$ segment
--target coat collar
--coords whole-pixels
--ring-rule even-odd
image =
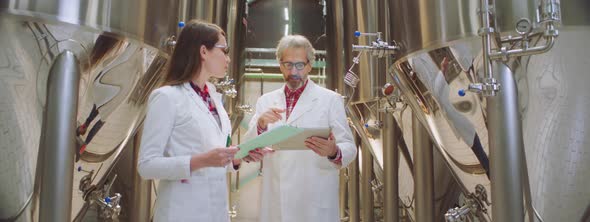
[[[309,79],[305,89],[298,100],[289,117],[286,121],[287,124],[291,124],[298,119],[308,112],[315,106],[318,99],[318,95],[315,91],[317,87],[313,81]],[[283,103],[283,107],[286,103],[284,89],[284,85],[281,89],[282,92],[280,93]]]
[[[208,105],[203,100],[195,91],[191,86],[189,82],[187,82],[182,84],[183,91],[187,94],[196,105],[208,118],[209,120],[213,122],[217,129],[219,133],[227,132],[228,127],[222,117],[227,115],[223,107],[222,100],[222,95],[216,91],[216,87],[211,83],[207,82],[207,86],[209,89],[209,94],[215,105],[219,115],[221,124],[221,129],[219,126],[214,116],[210,113]]]

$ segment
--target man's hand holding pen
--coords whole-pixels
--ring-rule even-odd
[[[263,113],[261,115],[258,119],[257,124],[258,127],[262,129],[266,129],[268,125],[268,124],[276,122],[282,119],[281,113],[285,112],[285,109],[277,108],[270,108],[270,109]]]

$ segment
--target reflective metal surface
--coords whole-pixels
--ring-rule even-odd
[[[376,176],[377,187],[384,186],[385,191],[392,188],[390,182],[391,172],[396,167],[391,167],[392,161],[387,160],[388,149],[392,149],[389,142],[383,138],[391,136],[384,134],[391,128],[398,127],[387,124],[387,120],[383,122],[375,115],[379,114],[379,110],[383,110],[378,103],[363,103],[359,104],[351,104],[347,110],[348,115],[351,119],[355,131],[360,137],[360,142],[370,145],[372,154],[374,155],[375,165],[373,169]],[[392,115],[397,119],[404,120],[404,123],[399,123],[403,135],[398,144],[400,155],[399,154],[398,182],[399,198],[393,197],[396,202],[399,201],[399,220],[414,220],[416,215],[414,212],[416,200],[415,197],[415,185],[413,169],[417,163],[413,157],[414,145],[412,141],[413,134],[411,129],[413,125],[411,119],[412,111],[408,109],[401,112],[396,111]],[[461,191],[460,187],[453,178],[452,173],[448,167],[443,157],[438,150],[434,150],[433,155],[434,180],[435,187],[434,192],[435,197],[433,218],[442,218],[447,209],[457,203],[458,196]],[[383,202],[390,198],[381,192],[378,198],[375,199],[375,205],[388,206]],[[383,212],[383,216],[387,216],[391,210]],[[391,115],[393,113],[385,113],[381,115]],[[410,140],[403,140],[404,137]]]
[[[234,98],[225,97],[224,105],[232,121],[232,131],[233,133],[244,117],[244,113],[237,108],[242,105],[250,105],[248,104],[244,104],[245,99],[244,96],[245,94],[242,88],[246,78],[242,78],[245,68],[244,62],[245,58],[245,52],[246,28],[242,23],[242,19],[245,15],[246,2],[235,0],[227,0],[226,16],[228,21],[226,32],[228,34],[227,39],[228,43],[232,49],[229,54],[231,62],[227,72],[228,79],[233,79],[235,83],[235,89],[238,95]]]
[[[422,125],[416,117],[414,116],[412,120],[412,126],[413,142],[415,166],[413,170],[414,172],[416,204],[415,203],[416,211],[415,209],[416,221],[421,222],[434,221],[435,216],[434,213],[434,172],[433,145],[427,130]]]
[[[23,69],[36,66],[31,62],[22,64],[17,56],[20,50],[37,50],[30,44],[16,48],[12,48],[14,42],[18,40],[15,36],[8,36],[15,26],[15,22],[10,23],[1,19],[3,30],[0,34],[1,38],[0,45],[3,50],[0,59],[0,71],[2,80],[0,84],[1,117],[3,134],[0,135],[0,146],[2,170],[1,176],[3,181],[0,191],[0,219],[15,219],[19,215],[24,215],[30,219],[31,215],[22,212],[28,203],[32,200],[37,156],[42,122],[43,111],[38,104],[39,98],[35,91],[24,90],[28,88],[36,89],[36,85],[26,79],[36,79],[36,75],[26,75]],[[22,39],[30,39],[30,36],[18,36]]]
[[[0,88],[3,92],[0,101],[2,107],[0,127],[4,133],[0,135],[2,168],[0,179],[5,182],[0,190],[0,220],[37,221],[39,213],[39,193],[34,193],[33,185],[42,187],[44,182],[52,182],[41,178],[55,178],[59,181],[65,179],[35,169],[40,143],[42,122],[46,121],[42,114],[47,105],[46,94],[49,68],[56,56],[65,50],[71,51],[78,57],[82,75],[80,77],[77,122],[72,122],[72,134],[77,136],[76,148],[70,150],[71,157],[76,157],[77,164],[68,167],[74,178],[70,195],[41,190],[41,195],[60,195],[64,197],[73,196],[71,209],[64,203],[50,205],[71,212],[71,218],[84,218],[83,205],[86,195],[77,190],[81,181],[87,181],[88,185],[103,187],[107,177],[125,144],[130,140],[140,122],[147,95],[157,84],[163,66],[166,62],[165,48],[160,52],[161,41],[175,33],[177,5],[153,1],[143,2],[105,2],[93,1],[81,3],[77,1],[1,1],[0,6],[0,26],[3,30],[0,34]],[[118,179],[133,183],[133,176]],[[90,170],[94,170],[92,177],[83,178]],[[51,207],[42,207],[46,210],[53,211]],[[80,167],[81,171],[71,170]]]
[[[499,221],[524,221],[523,198],[522,171],[517,169],[523,169],[523,148],[521,121],[518,111],[518,100],[516,83],[512,71],[505,65],[501,63],[493,63],[496,78],[498,79],[498,83],[502,85],[502,90],[495,96],[487,98],[487,108],[489,133],[490,157],[493,161],[490,163],[491,173],[492,203],[503,203],[493,205],[493,219]]]
[[[373,166],[374,162],[373,160],[373,156],[370,151],[370,147],[369,147],[361,143],[360,156],[361,163],[362,165],[360,175],[360,193],[362,193],[360,205],[362,209],[361,217],[363,221],[375,221],[374,202],[373,188],[372,183],[374,179],[373,172]]]
[[[400,179],[399,175],[400,155],[400,151],[398,148],[398,144],[402,142],[401,140],[402,136],[401,131],[393,115],[387,113],[382,115],[384,122],[384,127],[382,132],[383,148],[383,157],[384,161],[383,170],[383,178],[384,190],[383,194],[384,198],[383,205],[383,222],[393,222],[398,221],[400,217],[399,190],[399,185]]]
[[[458,175],[463,182],[463,176],[477,178],[474,184],[464,185],[464,188],[474,189],[477,183],[489,184],[485,171],[476,156],[470,148],[474,143],[474,136],[478,134],[485,150],[487,148],[487,132],[484,121],[483,110],[479,109],[480,100],[477,95],[472,94],[462,97],[452,92],[457,92],[463,84],[467,84],[474,74],[470,70],[472,57],[465,57],[473,54],[466,42],[453,47],[437,49],[429,53],[423,53],[410,58],[406,61],[399,59],[392,68],[396,74],[394,78],[396,83],[404,93],[406,101],[414,111],[421,114],[417,116],[423,123],[427,123],[430,134],[434,138],[434,142],[456,171],[462,171]],[[409,130],[405,126],[402,130]],[[445,69],[441,70],[444,64]],[[474,41],[473,45],[478,43]]]
[[[99,218],[103,212],[84,203],[91,195],[77,190],[85,186],[102,189],[117,174],[110,196],[117,192],[123,192],[121,220],[140,221],[150,220],[150,185],[139,179],[132,167],[134,151],[129,143],[141,121],[143,109],[149,93],[159,82],[159,78],[168,58],[168,39],[178,33],[177,21],[198,18],[216,23],[227,31],[232,63],[227,75],[236,81],[237,99],[224,98],[236,130],[243,116],[236,107],[243,105],[244,41],[247,33],[243,23],[249,1],[227,0],[171,1],[135,0],[119,2],[92,0],[88,1],[62,0],[27,1],[7,0],[0,3],[0,133],[0,221],[37,221],[39,213],[39,194],[34,192],[35,183],[48,174],[36,169],[42,132],[43,112],[47,107],[46,94],[49,69],[55,57],[67,49],[78,57],[82,71],[77,116],[78,149],[85,145],[75,167],[82,166],[82,171],[74,171],[71,218],[80,221]],[[489,174],[489,132],[493,123],[486,99],[477,94],[458,95],[459,90],[481,81],[481,50],[479,1],[398,1],[358,0],[354,1],[326,1],[326,43],[328,67],[327,87],[349,97],[347,111],[366,153],[373,155],[374,180],[359,179],[359,171],[368,172],[372,161],[353,162],[343,183],[348,179],[348,208],[340,211],[351,221],[360,221],[360,199],[386,208],[384,221],[421,219],[413,211],[422,205],[416,201],[415,185],[413,169],[425,163],[415,158],[411,116],[416,115],[431,137],[434,145],[432,165],[434,170],[434,212],[428,214],[438,221],[449,208],[461,203],[458,192],[463,193],[465,205],[479,205],[470,213],[480,221],[503,220],[502,217],[492,218],[492,206],[486,204],[497,191],[491,192]],[[590,107],[588,96],[590,45],[590,3],[586,0],[561,1],[562,24],[553,48],[545,54],[503,61],[515,73],[527,167],[523,167],[525,197],[535,207],[527,212],[528,220],[536,211],[543,221],[582,221],[587,219],[590,200],[590,153],[590,130],[586,113]],[[523,38],[514,31],[516,22],[525,17],[535,24],[529,44],[533,47],[546,44],[538,32],[537,11],[539,1],[531,0],[516,1],[500,0],[494,2],[490,24],[496,30],[490,40],[494,49],[504,46],[511,51]],[[353,70],[361,79],[354,95],[344,86],[343,75],[352,62],[351,44],[368,45],[374,38],[353,39],[353,32],[357,30],[364,32],[382,32],[383,41],[399,43],[400,49],[395,56],[381,59],[363,54],[359,67]],[[400,100],[393,100],[392,112],[382,113],[386,104],[380,90],[386,82],[394,83],[403,96]],[[392,143],[387,136],[397,129],[391,123],[396,121],[402,136],[398,144],[400,154],[398,166],[392,166]],[[397,172],[398,194],[392,195],[392,169]],[[505,189],[504,196],[518,199],[516,192]],[[399,218],[390,212],[399,203]],[[383,195],[371,200],[366,195],[374,193]],[[363,193],[359,194],[359,181],[363,181]],[[508,176],[518,177],[507,167]],[[371,218],[365,208],[363,218]],[[494,207],[515,208],[507,205]],[[85,171],[93,171],[92,177]]]
[[[478,25],[476,1],[466,1],[446,3],[432,1],[408,2],[395,2],[396,7],[390,7],[393,40],[401,42],[402,50],[401,56],[391,67],[390,73],[413,111],[418,113],[420,121],[427,124],[429,132],[460,183],[464,193],[474,193],[476,185],[481,184],[489,193],[490,181],[486,173],[489,150],[488,140],[489,114],[486,110],[486,101],[478,95],[469,93],[462,98],[457,92],[480,78],[480,65],[481,40],[476,34]],[[581,84],[587,75],[579,76],[574,73],[584,73],[588,66],[587,41],[589,20],[580,20],[588,16],[579,12],[590,10],[590,4],[584,1],[562,2],[562,25],[560,35],[551,50],[545,54],[511,60],[506,62],[516,75],[518,87],[525,147],[534,209],[544,221],[580,220],[590,200],[585,187],[589,186],[588,173],[581,173],[580,169],[589,169],[587,152],[580,151],[589,134],[583,118],[576,114],[590,108],[585,102],[586,87]],[[529,15],[532,8],[517,13],[513,9],[503,12],[499,9],[510,8],[507,1],[496,1],[495,14],[496,27],[506,35],[511,33],[510,24],[515,24],[515,18],[508,18],[507,14]],[[407,142],[407,120],[399,119]],[[545,44],[538,36],[531,42],[531,46]],[[485,219],[492,215],[490,206],[485,217],[479,219]],[[535,5],[529,1],[518,6]],[[493,40],[498,45],[499,37]],[[568,181],[568,186],[564,186],[563,181]],[[549,197],[545,192],[555,194]],[[512,195],[520,195],[506,190]],[[534,217],[529,211],[528,217]]]
[[[40,150],[38,158],[39,160],[37,168],[43,176],[36,182],[41,184],[39,190],[40,194],[39,217],[53,221],[71,221],[71,215],[70,211],[72,203],[72,195],[71,191],[73,182],[72,175],[74,159],[71,151],[75,149],[75,121],[78,104],[78,90],[80,77],[81,73],[78,60],[72,52],[66,50],[58,55],[51,66],[47,83],[46,99],[47,103],[43,118],[44,119]],[[53,208],[60,205],[60,209]]]
[[[90,0],[88,1],[66,0],[38,0],[32,1],[12,0],[0,1],[0,12],[11,14],[24,16],[50,23],[58,22],[71,24],[102,31],[113,32],[126,37],[139,40],[157,48],[164,46],[164,40],[169,36],[175,33],[179,10],[178,1],[172,1],[168,2],[151,0],[109,1]]]
[[[359,86],[357,88],[358,91],[352,99],[352,101],[371,101],[381,97],[381,88],[386,82],[386,60],[373,56],[368,52],[366,52],[361,55],[358,71],[356,73],[360,78]],[[386,34],[387,32],[385,22],[388,20],[385,13],[386,11],[386,7],[384,7],[384,1],[370,0],[360,0],[356,2],[357,23],[358,31],[366,33],[383,32],[382,38],[387,38]],[[377,37],[373,36],[360,36],[355,40],[355,44],[366,45],[371,45],[372,42],[377,40]],[[352,36],[353,33],[344,33],[347,35]],[[354,56],[360,52],[354,52]]]
[[[182,0],[178,1],[180,5],[179,19],[179,21],[187,21],[191,19],[198,19],[211,22],[218,25],[226,31],[227,17],[227,6],[228,0]]]
[[[469,1],[464,0],[460,1],[443,2],[439,1],[390,1],[389,12],[391,18],[390,23],[392,39],[399,42],[402,49],[402,53],[397,55],[402,57],[419,50],[427,50],[439,47],[455,40],[476,36],[480,25],[478,13],[479,1]],[[497,0],[493,9],[495,18],[493,22],[496,28],[502,32],[512,32],[516,21],[521,18],[535,18],[535,1],[519,1]]]
[[[352,50],[349,46],[353,45],[353,33],[355,30],[357,22],[355,9],[357,8],[354,1],[326,1],[327,6],[326,27],[326,37],[331,41],[327,41],[326,48],[326,63],[327,61],[326,73],[328,73],[328,78],[326,82],[326,88],[336,91],[343,95],[347,95],[343,77],[347,68],[351,66],[353,57]]]
[[[134,166],[133,149],[125,146],[132,138],[143,117],[143,109],[150,91],[159,84],[161,75],[173,45],[169,44],[178,30],[177,21],[198,18],[218,24],[236,38],[228,38],[228,43],[235,49],[236,39],[243,36],[232,29],[240,27],[243,9],[233,7],[234,16],[232,22],[228,21],[229,1],[174,1],[170,2],[133,0],[124,2],[56,0],[32,1],[9,0],[0,2],[0,26],[3,30],[0,34],[0,90],[5,91],[0,96],[1,109],[0,128],[6,133],[1,135],[2,170],[0,176],[3,181],[12,181],[4,184],[0,190],[0,220],[36,221],[38,209],[37,194],[33,194],[33,183],[40,183],[39,177],[47,176],[35,168],[43,118],[41,114],[46,105],[45,96],[48,69],[56,55],[65,50],[73,51],[79,59],[82,72],[78,104],[76,129],[71,132],[77,135],[76,160],[73,184],[71,218],[80,221],[97,217],[102,220],[109,212],[99,209],[86,215],[86,211],[94,208],[84,201],[100,201],[116,192],[122,192],[123,204],[122,221],[150,217],[150,203],[143,203],[151,197],[137,197],[147,193],[130,192],[116,184],[133,184],[143,190],[149,190],[149,186],[142,182],[135,172],[127,172],[129,167],[116,167],[116,162],[123,158]],[[112,192],[92,192],[98,190],[108,190],[117,174],[119,174]],[[70,211],[69,207],[64,205],[60,208]],[[225,29],[228,22],[232,30]],[[233,6],[242,1],[232,1]]]
[[[590,79],[587,71],[590,64],[590,44],[586,41],[590,36],[590,23],[583,26],[565,26],[560,31],[560,35],[553,49],[545,54],[530,57],[514,64],[519,93],[520,112],[522,116],[522,123],[533,205],[544,221],[576,221],[581,220],[590,202],[590,191],[586,188],[590,186],[590,154],[587,149],[590,145],[590,127],[587,123],[588,119],[586,114],[590,108],[589,90],[586,84]],[[585,2],[578,5],[585,5],[590,11],[590,5]],[[567,15],[562,9],[564,21]]]

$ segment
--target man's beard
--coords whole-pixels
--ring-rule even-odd
[[[297,89],[303,85],[304,83],[304,77],[301,75],[289,75],[286,81],[287,86],[292,90]]]

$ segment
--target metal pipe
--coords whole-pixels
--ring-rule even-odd
[[[492,27],[490,27],[490,8],[488,0],[481,0],[480,3],[481,26],[482,26],[479,31],[480,35],[482,35],[483,55],[483,64],[484,78],[490,79],[493,78],[493,71],[491,66],[489,57],[491,50],[491,33],[494,31]]]
[[[47,89],[46,110],[44,114],[45,123],[43,128],[44,134],[40,144],[40,149],[44,150],[43,160],[41,164],[42,175],[40,191],[39,221],[71,221],[71,214],[73,181],[76,120],[77,111],[80,74],[79,62],[73,52],[69,51],[64,51],[57,56],[52,65],[49,74],[47,85]]]
[[[360,222],[359,189],[359,163],[358,158],[354,158],[356,159],[348,166],[349,176],[349,181],[348,191],[350,196],[349,201],[349,222]]]
[[[370,141],[368,137],[362,129],[364,129],[363,123],[357,113],[352,107],[352,105],[346,107],[346,111],[347,115],[350,119],[350,123],[352,123],[352,126],[355,131],[360,138],[362,145],[369,147],[371,147],[371,145]],[[372,155],[376,156],[375,155],[374,152]],[[371,152],[373,152],[372,149]]]
[[[526,160],[526,154],[524,148],[522,151],[521,149],[522,155],[521,154],[523,167],[522,170],[523,179],[522,181],[523,185],[524,199],[525,203],[526,211],[528,215],[529,222],[533,222],[535,221],[534,217],[538,215],[535,214],[534,208],[532,204],[532,200],[530,184],[528,173],[528,168]],[[539,218],[538,219],[542,221],[542,220],[543,219]]]
[[[374,200],[372,187],[373,173],[373,156],[370,151],[370,147],[369,147],[361,143],[362,151],[362,159],[361,180],[362,178],[361,187],[362,221],[374,221]]]
[[[521,122],[518,109],[518,104],[517,87],[511,70],[505,64],[494,62],[499,83],[503,85],[503,89],[496,97],[487,97],[487,107],[489,130],[489,138],[491,162],[491,189],[493,208],[492,218],[496,221],[524,221],[523,205],[522,176],[522,154],[523,144]]]
[[[543,53],[548,52],[553,46],[555,41],[555,37],[551,36],[546,36],[547,42],[545,45],[529,48],[524,48],[514,49],[506,51],[501,51],[490,53],[490,57],[492,60],[496,60],[504,58],[523,56],[525,56]]]
[[[152,188],[150,180],[143,180],[140,176],[137,170],[137,165],[139,157],[139,153],[141,133],[139,132],[134,136],[133,141],[133,155],[132,170],[131,172],[133,176],[133,188],[131,191],[131,195],[130,199],[132,200],[128,209],[130,210],[129,221],[149,221],[151,214],[151,194]]]
[[[384,175],[384,201],[383,205],[384,217],[384,222],[397,222],[399,219],[399,203],[398,199],[399,195],[399,153],[398,146],[401,135],[401,130],[397,125],[397,123],[393,115],[389,113],[383,113],[384,126],[382,131]]]
[[[237,92],[237,97],[232,99],[225,99],[224,106],[229,116],[232,116],[236,110],[235,111],[236,105],[244,104],[245,99],[245,95],[241,80],[241,74],[244,73],[245,67],[244,60],[245,62],[245,54],[246,28],[242,20],[245,16],[246,1],[232,0],[228,0],[226,4],[227,6],[227,39],[228,43],[232,48],[229,55],[232,61],[229,66],[227,71],[229,78],[235,80],[235,89]],[[234,122],[232,126],[240,123]]]
[[[417,116],[413,113],[412,124],[412,128],[414,152],[414,180],[415,210],[416,222],[428,222],[435,221],[434,216],[435,215],[434,208],[434,185],[433,156],[433,144],[427,131],[423,125],[419,121]]]
[[[352,222],[356,222],[360,221],[359,208],[359,193],[358,164],[358,158],[352,162],[348,168],[348,193],[349,219],[348,221]],[[361,143],[367,146],[370,146],[369,140],[362,130],[361,122],[357,114],[351,107],[352,106],[347,106],[346,109],[347,115],[350,119],[350,124],[352,122],[353,128],[360,139],[360,144]]]
[[[348,178],[347,180],[348,176],[345,170],[340,170],[339,177],[339,185],[340,189],[339,190],[339,214],[341,218],[345,215],[346,215],[347,202],[348,196],[347,198],[348,183],[347,185]]]
[[[373,51],[378,51],[382,50],[385,54],[392,54],[396,52],[400,48],[397,46],[379,46],[361,45],[352,45],[352,51],[366,51],[370,52]]]
[[[245,52],[260,53],[264,53],[275,54],[276,52],[276,48],[245,48]],[[326,51],[324,50],[315,50],[315,54],[318,55],[326,55]]]
[[[217,24],[218,25],[224,30],[229,30],[227,29],[228,15],[228,1],[226,0],[217,0],[215,3],[215,11],[213,23]]]
[[[345,90],[344,75],[346,72],[346,67],[350,67],[353,63],[353,54],[352,50],[350,46],[356,41],[352,34],[355,30],[357,26],[357,15],[356,13],[357,7],[355,7],[357,1],[348,0],[346,1],[342,1],[343,9],[343,19],[339,21],[336,20],[337,23],[343,22],[342,44],[341,45],[344,59],[343,64],[344,66],[340,67],[341,71],[334,73],[329,73],[336,76],[333,77],[336,83],[336,89],[340,90],[341,94],[345,94]],[[335,38],[330,40],[336,40]]]
[[[343,45],[344,31],[343,22],[343,5],[344,1],[334,0],[326,1],[327,5],[326,28],[325,35],[326,33],[326,39],[329,39],[333,41],[326,41],[326,49],[327,53],[326,60],[326,69],[327,73],[337,76],[345,72],[344,67],[345,67],[343,51],[345,47]],[[326,88],[331,89],[339,89],[341,94],[344,94],[339,85],[338,78],[331,78],[326,83]]]
[[[246,73],[245,72],[244,77],[246,80],[259,79],[277,79],[284,80],[284,78],[283,74],[275,73]],[[314,75],[309,75],[307,76],[313,80],[326,79],[326,76]]]

